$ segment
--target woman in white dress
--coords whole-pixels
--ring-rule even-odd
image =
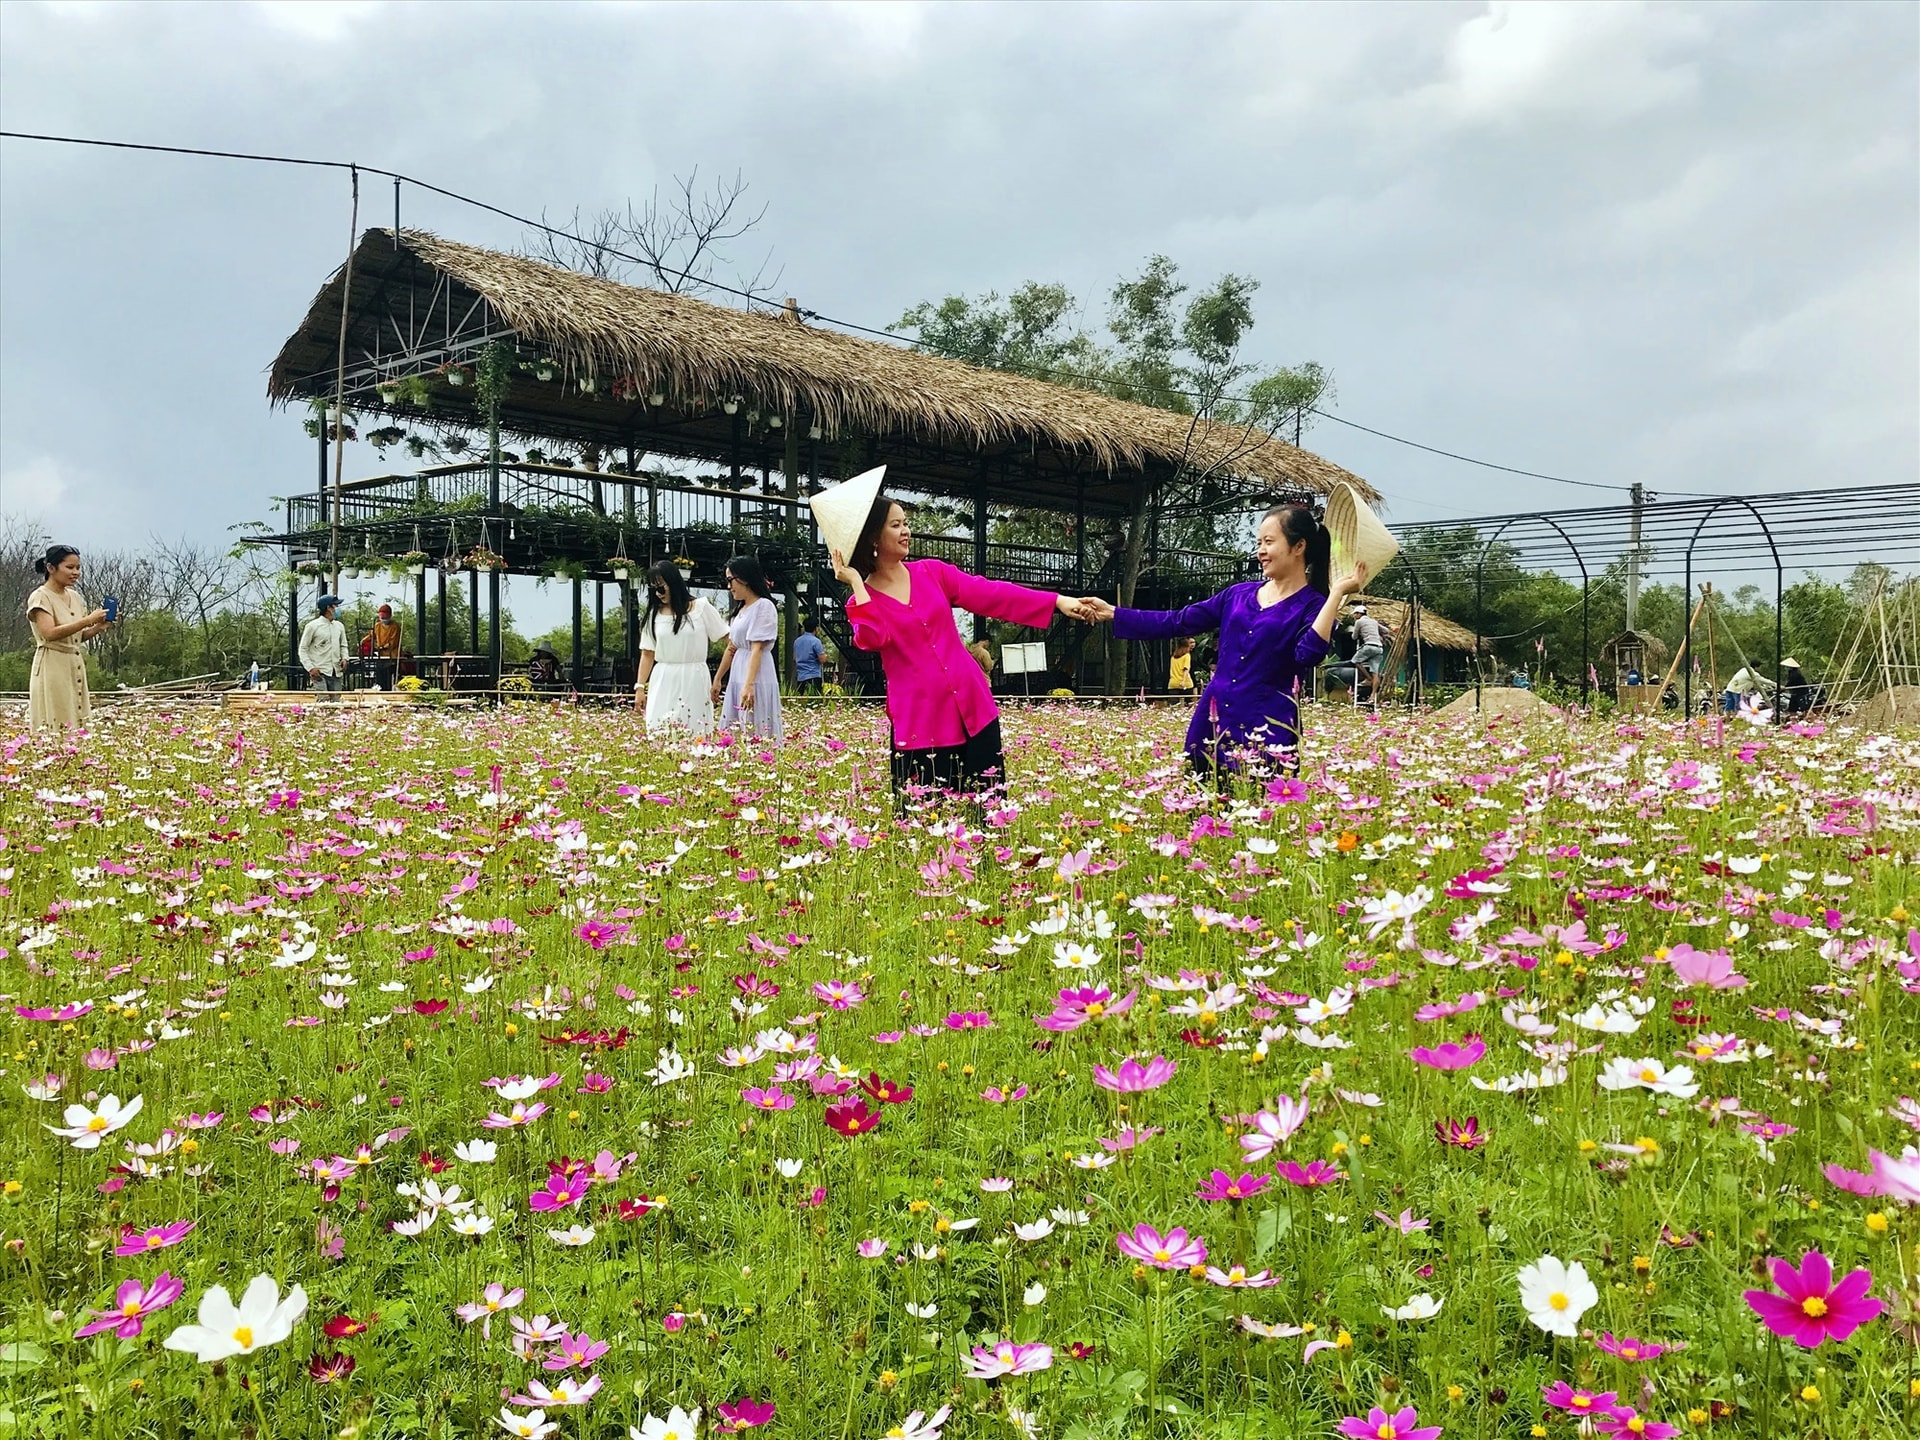
[[[649,735],[671,727],[695,735],[707,735],[716,728],[707,661],[711,645],[728,634],[727,622],[709,601],[692,595],[678,567],[660,562],[648,570],[649,602],[639,628],[640,657],[635,690],[635,709],[643,712]]]
[[[721,723],[730,729],[750,729],[753,734],[777,740],[782,736],[780,693],[772,648],[779,635],[779,619],[763,569],[755,557],[742,555],[728,561],[727,578],[736,606],[728,628],[729,642],[711,689],[714,700],[720,700],[724,688]]]

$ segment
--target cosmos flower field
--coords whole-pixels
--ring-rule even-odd
[[[0,1436],[92,1436],[977,1437],[1900,1436],[1920,1419],[1920,901],[1920,742],[1816,725],[1766,729],[1320,715],[1302,773],[1216,796],[1179,769],[1184,710],[1057,707],[1007,715],[1011,791],[980,810],[893,808],[877,717],[851,709],[792,717],[785,746],[650,744],[631,715],[508,711],[126,715],[74,746],[0,729]]]

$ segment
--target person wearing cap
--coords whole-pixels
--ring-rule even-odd
[[[306,669],[311,690],[340,693],[344,686],[344,671],[348,650],[345,626],[334,616],[340,602],[338,597],[328,594],[319,597],[315,614],[303,629],[298,648],[300,663]]]
[[[1796,658],[1789,656],[1781,662],[1780,686],[1783,712],[1789,716],[1803,715],[1812,709],[1815,698],[1815,688],[1808,679]]]
[[[391,604],[381,604],[378,609],[376,622],[360,643],[361,654],[371,659],[374,682],[379,690],[388,691],[393,689],[401,652],[401,629],[394,619]]]
[[[1354,636],[1356,645],[1352,661],[1355,673],[1356,699],[1363,703],[1371,701],[1379,672],[1384,665],[1386,654],[1386,632],[1381,623],[1370,615],[1365,604],[1357,603],[1352,606]]]
[[[846,608],[856,647],[878,654],[886,682],[886,704],[892,727],[892,777],[899,792],[914,786],[964,795],[1003,781],[1004,763],[998,710],[987,677],[963,641],[953,616],[955,609],[1040,629],[1048,627],[1055,612],[1087,619],[1086,601],[972,575],[938,558],[910,560],[911,532],[903,507],[879,490],[882,471],[876,469],[815,498],[814,507],[838,580],[853,591]]]

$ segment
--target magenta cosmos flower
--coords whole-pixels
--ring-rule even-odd
[[[763,1401],[747,1396],[729,1403],[723,1403],[717,1407],[721,1422],[716,1428],[731,1433],[736,1433],[768,1424],[775,1417],[776,1407],[773,1402]]]
[[[1071,1032],[1090,1022],[1126,1013],[1134,1003],[1138,990],[1131,990],[1117,1000],[1110,989],[1104,986],[1064,988],[1059,992],[1053,1012],[1049,1015],[1033,1017],[1040,1027],[1057,1032]]]
[[[1577,1388],[1565,1381],[1557,1381],[1543,1389],[1543,1399],[1549,1405],[1575,1415],[1589,1417],[1610,1413],[1617,1407],[1618,1395],[1615,1391],[1595,1392],[1582,1388]]]
[[[1115,1070],[1096,1065],[1093,1071],[1095,1083],[1102,1088],[1121,1093],[1138,1093],[1158,1088],[1172,1078],[1178,1068],[1176,1062],[1161,1056],[1154,1056],[1144,1064],[1130,1057]]]
[[[1829,1259],[1819,1251],[1806,1252],[1798,1269],[1781,1257],[1770,1261],[1773,1279],[1781,1294],[1755,1289],[1744,1291],[1744,1299],[1772,1332],[1811,1350],[1830,1339],[1844,1340],[1859,1327],[1877,1317],[1884,1308],[1883,1302],[1866,1295],[1874,1279],[1867,1268],[1855,1269],[1835,1284]]]
[[[1316,1159],[1303,1166],[1297,1162],[1287,1161],[1276,1164],[1276,1174],[1290,1183],[1302,1187],[1316,1187],[1338,1182],[1346,1178],[1344,1173],[1325,1160]]]
[[[1678,1432],[1678,1427],[1669,1423],[1651,1420],[1639,1415],[1634,1407],[1623,1405],[1595,1417],[1593,1426],[1596,1433],[1611,1440],[1671,1440]]]
[[[1487,1047],[1481,1035],[1473,1034],[1458,1043],[1450,1041],[1431,1047],[1422,1046],[1413,1048],[1409,1053],[1414,1062],[1427,1067],[1444,1070],[1457,1070],[1469,1068],[1484,1056]]]
[[[585,1197],[592,1184],[592,1176],[585,1172],[569,1176],[558,1173],[551,1174],[543,1188],[532,1193],[529,1199],[529,1208],[536,1212],[549,1212],[576,1205]]]
[[[119,1338],[130,1339],[140,1337],[146,1318],[173,1303],[183,1294],[184,1281],[163,1270],[149,1285],[133,1278],[126,1280],[117,1288],[112,1309],[91,1311],[95,1318],[76,1332],[76,1340],[110,1330]]]
[[[1241,1201],[1256,1195],[1271,1183],[1270,1177],[1244,1173],[1236,1178],[1227,1171],[1215,1169],[1196,1193],[1198,1198],[1208,1201]]]
[[[1417,1408],[1408,1406],[1392,1414],[1377,1406],[1372,1408],[1364,1419],[1353,1415],[1342,1419],[1338,1427],[1341,1434],[1353,1440],[1436,1440],[1442,1433],[1441,1425],[1419,1426]]]
[[[197,1222],[190,1220],[180,1220],[138,1231],[130,1227],[123,1228],[120,1242],[113,1251],[116,1256],[133,1257],[178,1244],[195,1228]]]
[[[1627,1337],[1616,1338],[1611,1332],[1601,1332],[1593,1341],[1599,1349],[1622,1360],[1635,1363],[1653,1360],[1666,1353],[1670,1347],[1664,1344]]]
[[[1120,1232],[1115,1239],[1116,1246],[1124,1255],[1146,1264],[1163,1269],[1182,1269],[1205,1263],[1208,1252],[1201,1237],[1190,1237],[1183,1228],[1174,1228],[1163,1235],[1151,1226],[1141,1223],[1129,1232]]]

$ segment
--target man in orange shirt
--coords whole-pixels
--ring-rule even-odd
[[[384,604],[379,607],[377,620],[368,635],[362,638],[361,653],[371,657],[375,684],[380,690],[393,690],[401,651],[401,628],[394,620],[391,606]]]

